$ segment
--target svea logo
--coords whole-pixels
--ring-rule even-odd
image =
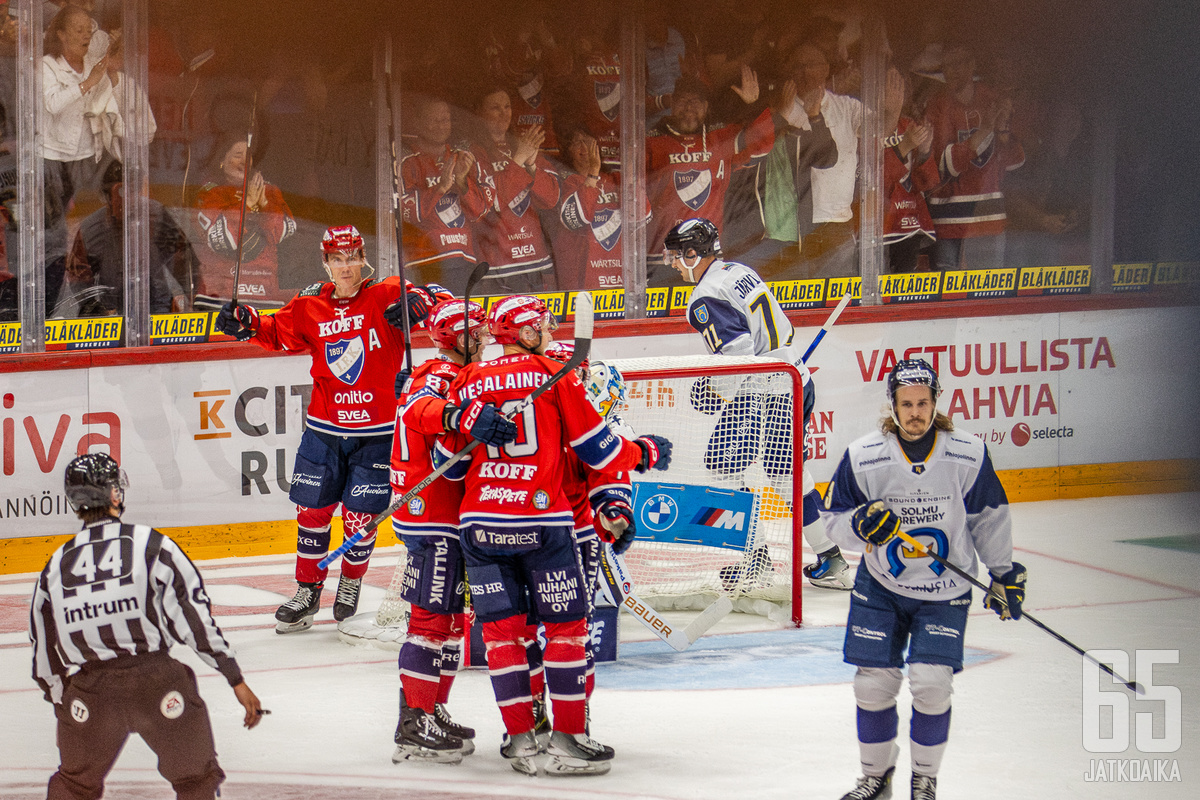
[[[1032,440],[1039,440],[1069,438],[1073,438],[1073,428],[1064,426],[1056,428],[1050,427],[1032,429],[1025,423],[1018,423],[1011,429],[1010,440],[1015,446],[1023,447]]]

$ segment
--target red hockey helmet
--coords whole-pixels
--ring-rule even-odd
[[[488,325],[490,331],[497,344],[519,344],[521,330],[525,325],[537,326],[544,317],[549,316],[545,302],[530,295],[516,295],[504,299],[493,305],[488,316]]]
[[[322,238],[322,251],[325,256],[338,252],[353,253],[362,252],[364,248],[364,240],[358,230],[352,225],[329,227]]]
[[[554,360],[566,364],[574,354],[574,345],[572,342],[558,341],[554,341],[547,346],[544,355]],[[581,363],[578,368],[581,372],[581,380],[585,380],[589,372],[589,361],[585,358]]]
[[[427,323],[431,338],[440,348],[452,350],[459,348],[458,337],[464,330],[464,304],[462,300],[444,300],[436,304],[430,312]],[[486,316],[482,306],[471,300],[469,313],[470,323],[470,335],[476,337],[485,324]]]

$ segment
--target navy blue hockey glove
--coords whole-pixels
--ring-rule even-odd
[[[854,512],[851,521],[852,527],[857,536],[865,542],[878,546],[884,546],[894,537],[900,528],[900,519],[880,500],[875,500],[860,506]]]
[[[992,575],[988,593],[984,599],[985,606],[995,612],[1003,620],[1021,618],[1028,570],[1021,564],[1014,561],[1010,570],[999,577]]]
[[[623,500],[609,500],[602,504],[597,511],[597,517],[602,527],[613,535],[612,543],[614,552],[619,555],[627,551],[634,541],[636,534],[636,527],[634,522],[632,509],[628,503]]]
[[[443,427],[447,430],[457,430],[488,445],[501,446],[515,439],[518,433],[516,424],[506,418],[491,404],[475,399],[464,408],[451,404],[447,405],[443,413]]]
[[[638,473],[645,473],[650,469],[667,470],[671,461],[672,443],[664,437],[655,435],[645,435],[632,440],[642,451],[642,460],[635,468]]]
[[[695,410],[706,415],[713,415],[719,413],[726,403],[712,387],[711,380],[708,376],[704,376],[693,383],[690,392],[690,402]]]
[[[235,307],[231,301],[223,306],[218,313],[214,326],[221,332],[234,337],[239,341],[245,341],[256,335],[260,325],[260,318],[257,310],[241,303]]]
[[[402,368],[397,374],[394,386],[394,393],[398,401],[404,393],[406,385],[412,373],[408,368]]]

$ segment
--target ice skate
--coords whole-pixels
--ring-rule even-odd
[[[610,772],[612,760],[615,754],[613,748],[601,744],[592,739],[586,734],[568,734],[557,730],[552,733],[547,750],[549,757],[545,769],[546,773],[552,775],[601,775]]]
[[[362,578],[352,579],[342,575],[339,579],[338,586],[333,607],[333,617],[339,622],[349,618],[356,613],[362,582]]]
[[[474,740],[476,733],[475,729],[454,722],[444,704],[435,704],[434,715],[439,725],[448,736],[462,739],[461,751],[464,756],[472,754],[475,750]]]
[[[430,763],[456,764],[461,762],[463,757],[463,740],[457,737],[448,735],[440,726],[435,716],[420,709],[405,706],[402,711],[395,737],[397,748],[391,759],[395,764],[404,761],[422,761]]]
[[[864,776],[859,778],[855,789],[842,796],[841,800],[885,800],[892,796],[891,783],[895,767],[891,767],[881,776]]]
[[[936,777],[932,776],[913,774],[911,780],[911,800],[936,800]]]
[[[847,563],[837,547],[825,553],[818,554],[816,562],[803,568],[803,573],[812,585],[821,588],[840,590],[849,590],[853,587],[854,577]]]
[[[315,616],[319,610],[322,587],[322,583],[299,583],[297,591],[294,597],[279,607],[275,614],[277,620],[276,633],[284,634],[302,631],[311,628]]]
[[[534,731],[532,730],[514,736],[504,735],[501,748],[501,755],[510,762],[513,769],[524,774],[536,776],[538,771],[535,758],[541,751]]]

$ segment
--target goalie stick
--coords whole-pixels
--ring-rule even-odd
[[[1140,684],[1126,680],[1115,672],[1111,667],[1097,660],[1084,650],[1039,620],[1029,612],[1022,610],[1021,619],[1026,619],[1089,661],[1095,664],[1117,681],[1136,694],[1144,694],[1145,690]],[[943,566],[951,570],[984,592],[985,596],[991,595],[1007,608],[1005,598],[990,594],[990,589],[980,581],[957,566],[928,549],[927,547],[904,531],[897,531],[898,536],[916,550],[930,557]]]
[[[590,350],[594,324],[593,303],[590,293],[580,292],[576,298],[574,351],[570,359],[544,383],[535,389],[516,406],[503,416],[510,421],[523,413],[525,409],[566,375],[578,368],[587,357]],[[405,494],[391,503],[385,510],[371,519],[363,529],[345,540],[341,546],[318,562],[318,569],[325,569],[338,558],[342,556],[390,516],[422,491],[480,444],[480,440],[473,440],[461,450],[454,454]]]
[[[624,564],[623,556],[616,554],[611,544],[605,542],[602,546],[600,571],[610,594],[618,604],[637,618],[640,623],[678,652],[686,650],[705,632],[732,611],[732,602],[728,596],[722,595],[702,612],[683,630],[674,629],[648,604],[633,591],[631,578]]]

